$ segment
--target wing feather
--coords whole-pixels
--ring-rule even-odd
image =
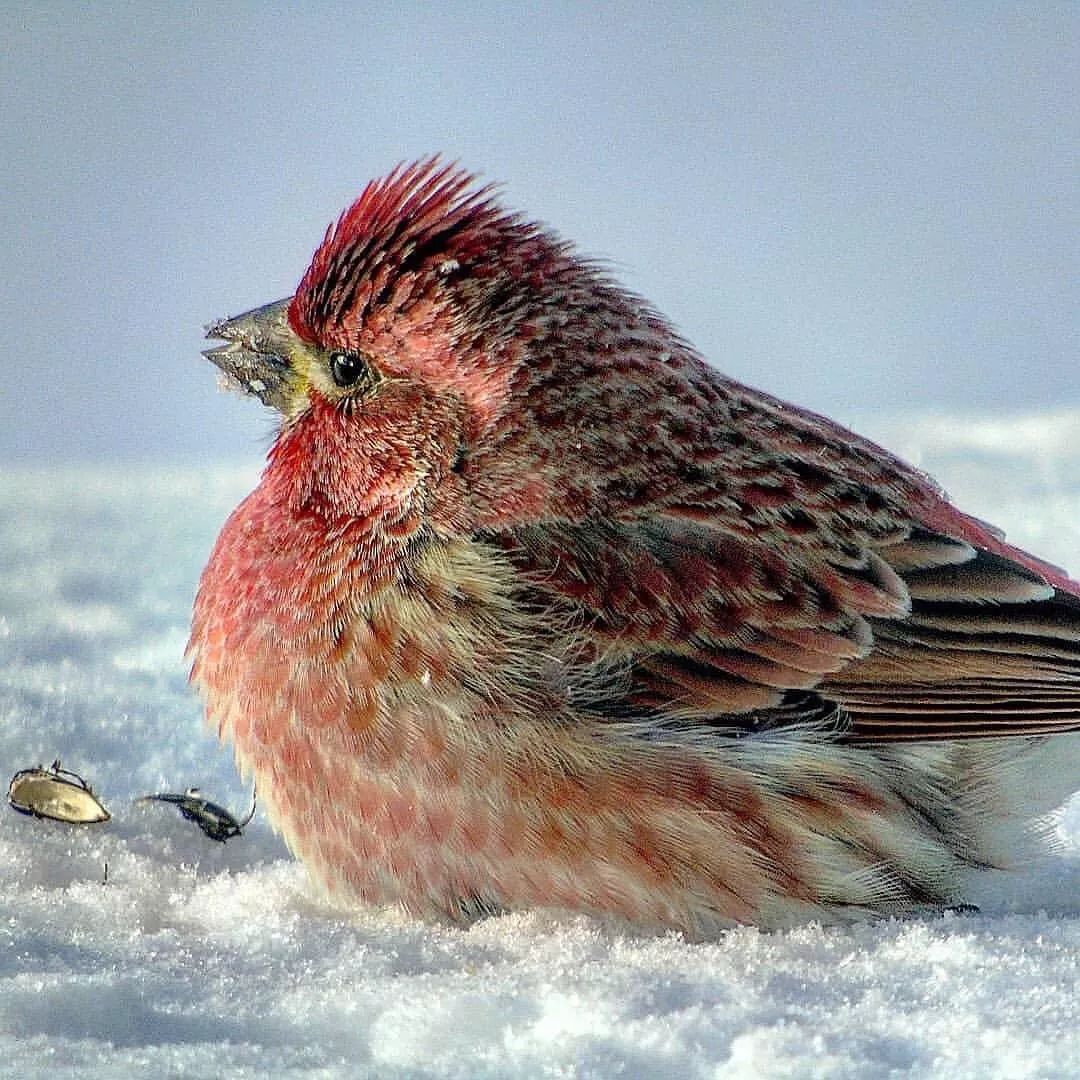
[[[588,493],[573,513],[493,531],[484,538],[503,546],[532,600],[571,615],[596,655],[617,654],[631,671],[625,702],[612,703],[613,714],[640,709],[728,729],[773,727],[828,720],[852,739],[896,740],[976,737],[1006,733],[1034,734],[1080,728],[1080,586],[1060,570],[1006,543],[1001,532],[957,510],[930,479],[872,443],[828,421],[689,364],[667,374],[678,396],[658,397],[640,451],[625,437],[625,424],[592,425],[588,432],[616,432],[620,448],[602,457],[605,468],[589,473],[588,445],[571,463],[574,490]]]
[[[699,521],[678,520],[669,513],[649,522],[536,525],[497,535],[498,540],[541,603],[571,611],[598,655],[615,653],[630,662],[631,688],[613,713],[629,709],[731,729],[756,730],[840,715],[847,738],[879,742],[1045,733],[1080,729],[1080,599],[1047,583],[1030,566],[923,529],[909,541],[895,541],[843,565],[830,564],[815,552],[799,561],[754,538],[726,534]]]

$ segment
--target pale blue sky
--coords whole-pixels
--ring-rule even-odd
[[[211,367],[199,358],[204,323],[291,293],[325,227],[370,179],[402,160],[439,150],[504,185],[504,199],[612,262],[622,280],[655,302],[722,371],[850,423],[872,414],[943,408],[988,411],[1080,404],[1077,298],[1080,117],[1080,8],[1073,4],[541,4],[3,4],[0,8],[0,317],[4,326],[6,377],[0,380],[0,460],[259,458],[271,426],[260,405],[217,393]]]

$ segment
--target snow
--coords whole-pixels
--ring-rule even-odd
[[[194,584],[221,520],[257,477],[256,469],[146,469],[5,470],[0,476],[0,767],[14,771],[58,758],[88,779],[114,817],[105,825],[73,826],[30,818],[0,807],[0,1076],[573,1077],[1076,1077],[1080,1066],[1080,797],[1069,803],[1057,828],[1062,848],[1041,864],[987,881],[980,912],[836,929],[810,925],[779,934],[740,928],[711,943],[691,944],[674,935],[648,937],[590,919],[533,912],[488,919],[467,930],[422,924],[392,910],[336,911],[309,885],[259,812],[240,838],[216,845],[166,804],[133,802],[141,794],[197,787],[241,816],[251,799],[225,750],[202,727],[182,657]],[[1012,539],[1077,570],[1080,550],[1080,414],[1064,410],[1049,416],[989,420],[954,416],[861,426],[869,434],[939,476],[964,507],[1007,528]]]

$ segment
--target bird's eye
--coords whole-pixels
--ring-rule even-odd
[[[356,352],[334,351],[329,358],[330,372],[337,386],[343,388],[352,387],[361,377],[365,371],[365,365],[363,360]]]

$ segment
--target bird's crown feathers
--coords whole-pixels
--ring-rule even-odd
[[[473,253],[496,232],[530,232],[516,216],[507,213],[495,200],[492,186],[479,184],[473,174],[436,156],[399,166],[383,178],[369,182],[357,200],[327,230],[295,294],[289,310],[289,320],[295,332],[308,341],[316,341],[323,326],[350,318],[361,320],[367,311],[375,307],[406,272],[423,270],[429,261],[450,268],[456,254]]]

